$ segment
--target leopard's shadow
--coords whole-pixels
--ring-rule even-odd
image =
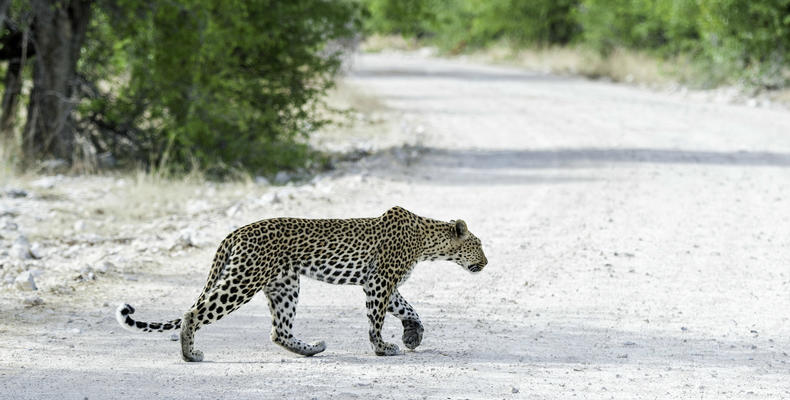
[[[509,321],[493,317],[483,319],[437,313],[429,304],[416,302],[422,313],[425,332],[422,344],[414,351],[406,350],[400,340],[401,330],[399,321],[389,317],[385,323],[385,340],[398,344],[403,354],[390,357],[374,356],[367,339],[367,324],[363,304],[353,297],[339,304],[319,304],[318,299],[299,306],[294,329],[305,340],[326,340],[327,351],[310,357],[296,356],[269,341],[270,318],[263,299],[255,299],[250,305],[220,321],[201,330],[197,336],[197,347],[205,352],[206,360],[202,363],[223,364],[332,363],[378,365],[472,365],[480,363],[513,366],[566,366],[570,368],[585,368],[589,365],[637,365],[652,366],[675,365],[718,367],[757,367],[768,365],[790,372],[790,365],[785,354],[790,345],[785,339],[772,337],[766,332],[752,338],[731,339],[706,335],[691,329],[687,331],[667,331],[665,327],[635,330],[608,328],[577,323],[555,323],[541,328],[527,320]],[[123,348],[138,355],[142,345],[151,357],[164,355],[181,364],[177,343],[156,335],[130,335],[123,340],[136,342]],[[95,345],[118,346],[118,336],[97,336]],[[167,307],[151,307],[150,315],[166,315],[173,312]],[[573,316],[556,315],[557,320],[571,320]],[[106,323],[114,327],[114,319]]]
[[[782,354],[789,344],[756,336],[753,341],[747,339],[733,340],[705,336],[701,333],[685,331],[675,333],[659,330],[632,331],[573,325],[554,325],[549,329],[530,329],[514,330],[512,324],[491,320],[484,329],[478,326],[479,320],[442,319],[440,330],[437,321],[425,320],[426,336],[421,346],[414,350],[405,350],[394,330],[390,329],[389,341],[396,342],[401,348],[401,355],[387,357],[375,356],[364,338],[364,321],[347,324],[339,323],[333,330],[322,329],[323,334],[332,334],[327,338],[328,346],[326,351],[311,357],[296,356],[270,343],[258,344],[252,353],[261,352],[260,357],[232,360],[233,354],[216,355],[211,361],[218,364],[293,363],[305,364],[328,363],[371,365],[470,366],[481,364],[520,368],[529,367],[565,367],[577,369],[605,365],[625,365],[648,366],[681,365],[715,367],[759,367],[767,363],[790,373],[790,364],[776,362],[787,357]],[[314,320],[305,315],[304,327],[313,327],[327,321],[322,318]],[[236,330],[235,335],[245,334]]]

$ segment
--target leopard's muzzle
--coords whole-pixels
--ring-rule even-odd
[[[482,271],[482,270],[487,264],[487,259],[484,258],[481,262],[474,264],[468,266],[467,268],[470,272],[475,273]]]

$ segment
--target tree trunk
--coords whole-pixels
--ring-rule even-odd
[[[13,133],[12,128],[14,124],[18,102],[18,95],[21,90],[21,74],[22,64],[21,57],[17,57],[15,51],[11,50],[6,54],[0,54],[0,58],[8,60],[5,82],[5,89],[2,100],[0,111],[0,136],[4,141],[4,145],[13,142]],[[0,0],[0,27],[4,28],[8,28],[9,24],[6,23],[8,15],[8,9],[12,0]],[[11,32],[2,38],[3,50],[7,50],[13,47],[18,42]]]
[[[7,15],[7,11],[11,3],[11,0],[0,0],[0,26],[5,26],[5,22]]]
[[[7,144],[14,140],[14,127],[16,120],[19,97],[22,87],[22,74],[27,56],[29,53],[28,48],[29,44],[28,37],[29,32],[25,30],[22,35],[21,43],[11,43],[16,47],[12,49],[14,54],[8,61],[7,69],[5,79],[5,90],[2,97],[0,123],[0,131]]]
[[[35,44],[36,54],[33,73],[33,87],[28,108],[27,120],[23,136],[23,150],[27,165],[38,159],[52,157],[71,162],[74,155],[75,133],[72,112],[77,104],[76,91],[76,66],[84,40],[90,16],[92,0],[30,0],[34,16],[32,38]]]
[[[17,60],[9,60],[5,78],[5,90],[2,99],[2,108],[0,120],[0,132],[2,132],[2,137],[7,141],[13,141],[13,127],[15,123],[19,97],[21,89],[21,63]]]

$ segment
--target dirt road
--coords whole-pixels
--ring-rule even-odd
[[[383,54],[359,56],[346,82],[383,107],[378,113],[390,123],[373,124],[362,141],[374,147],[379,138],[398,145],[305,184],[277,187],[260,184],[157,186],[116,178],[61,178],[9,181],[2,202],[6,227],[3,233],[5,278],[33,268],[39,291],[21,291],[13,281],[0,288],[0,397],[7,398],[468,398],[472,399],[581,398],[789,398],[790,386],[790,111],[731,105],[612,84],[405,55]],[[133,303],[141,320],[179,317],[200,292],[216,243],[233,227],[271,216],[338,217],[373,216],[396,204],[422,215],[448,220],[462,218],[482,241],[490,263],[481,274],[471,275],[451,263],[421,263],[400,290],[420,314],[427,332],[420,348],[396,357],[375,357],[368,347],[363,292],[357,287],[327,285],[303,279],[295,330],[305,340],[326,340],[328,350],[313,358],[296,357],[269,342],[269,314],[262,296],[225,319],[198,332],[196,347],[206,352],[205,363],[182,363],[178,344],[161,335],[131,334],[120,329],[111,315],[117,302]],[[37,259],[14,260],[22,233],[33,243]],[[384,337],[399,343],[401,323],[389,317]],[[26,190],[27,196],[14,196],[9,185]]]

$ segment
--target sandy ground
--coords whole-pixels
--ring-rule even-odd
[[[626,86],[398,54],[360,55],[346,81],[372,103],[366,127],[349,139],[337,134],[323,138],[328,146],[355,143],[374,154],[306,183],[294,185],[158,183],[132,177],[57,177],[8,179],[0,203],[2,282],[0,302],[0,398],[43,398],[467,398],[471,399],[640,398],[790,398],[790,111],[715,103],[698,97],[650,92]],[[225,319],[198,332],[196,347],[205,352],[207,362],[186,364],[179,359],[179,345],[166,335],[128,333],[115,324],[113,309],[119,302],[133,303],[141,320],[178,318],[200,292],[216,244],[229,230],[255,220],[275,216],[334,217],[373,216],[396,204],[422,215],[448,220],[462,218],[482,241],[490,264],[475,276],[450,263],[421,263],[400,290],[420,314],[427,332],[419,349],[394,357],[375,357],[368,346],[363,293],[359,287],[330,285],[303,279],[295,330],[303,340],[326,340],[329,349],[314,358],[297,357],[269,342],[269,312],[262,296]],[[383,336],[400,343],[400,322],[388,316]],[[14,280],[28,269],[39,290],[23,290]]]

